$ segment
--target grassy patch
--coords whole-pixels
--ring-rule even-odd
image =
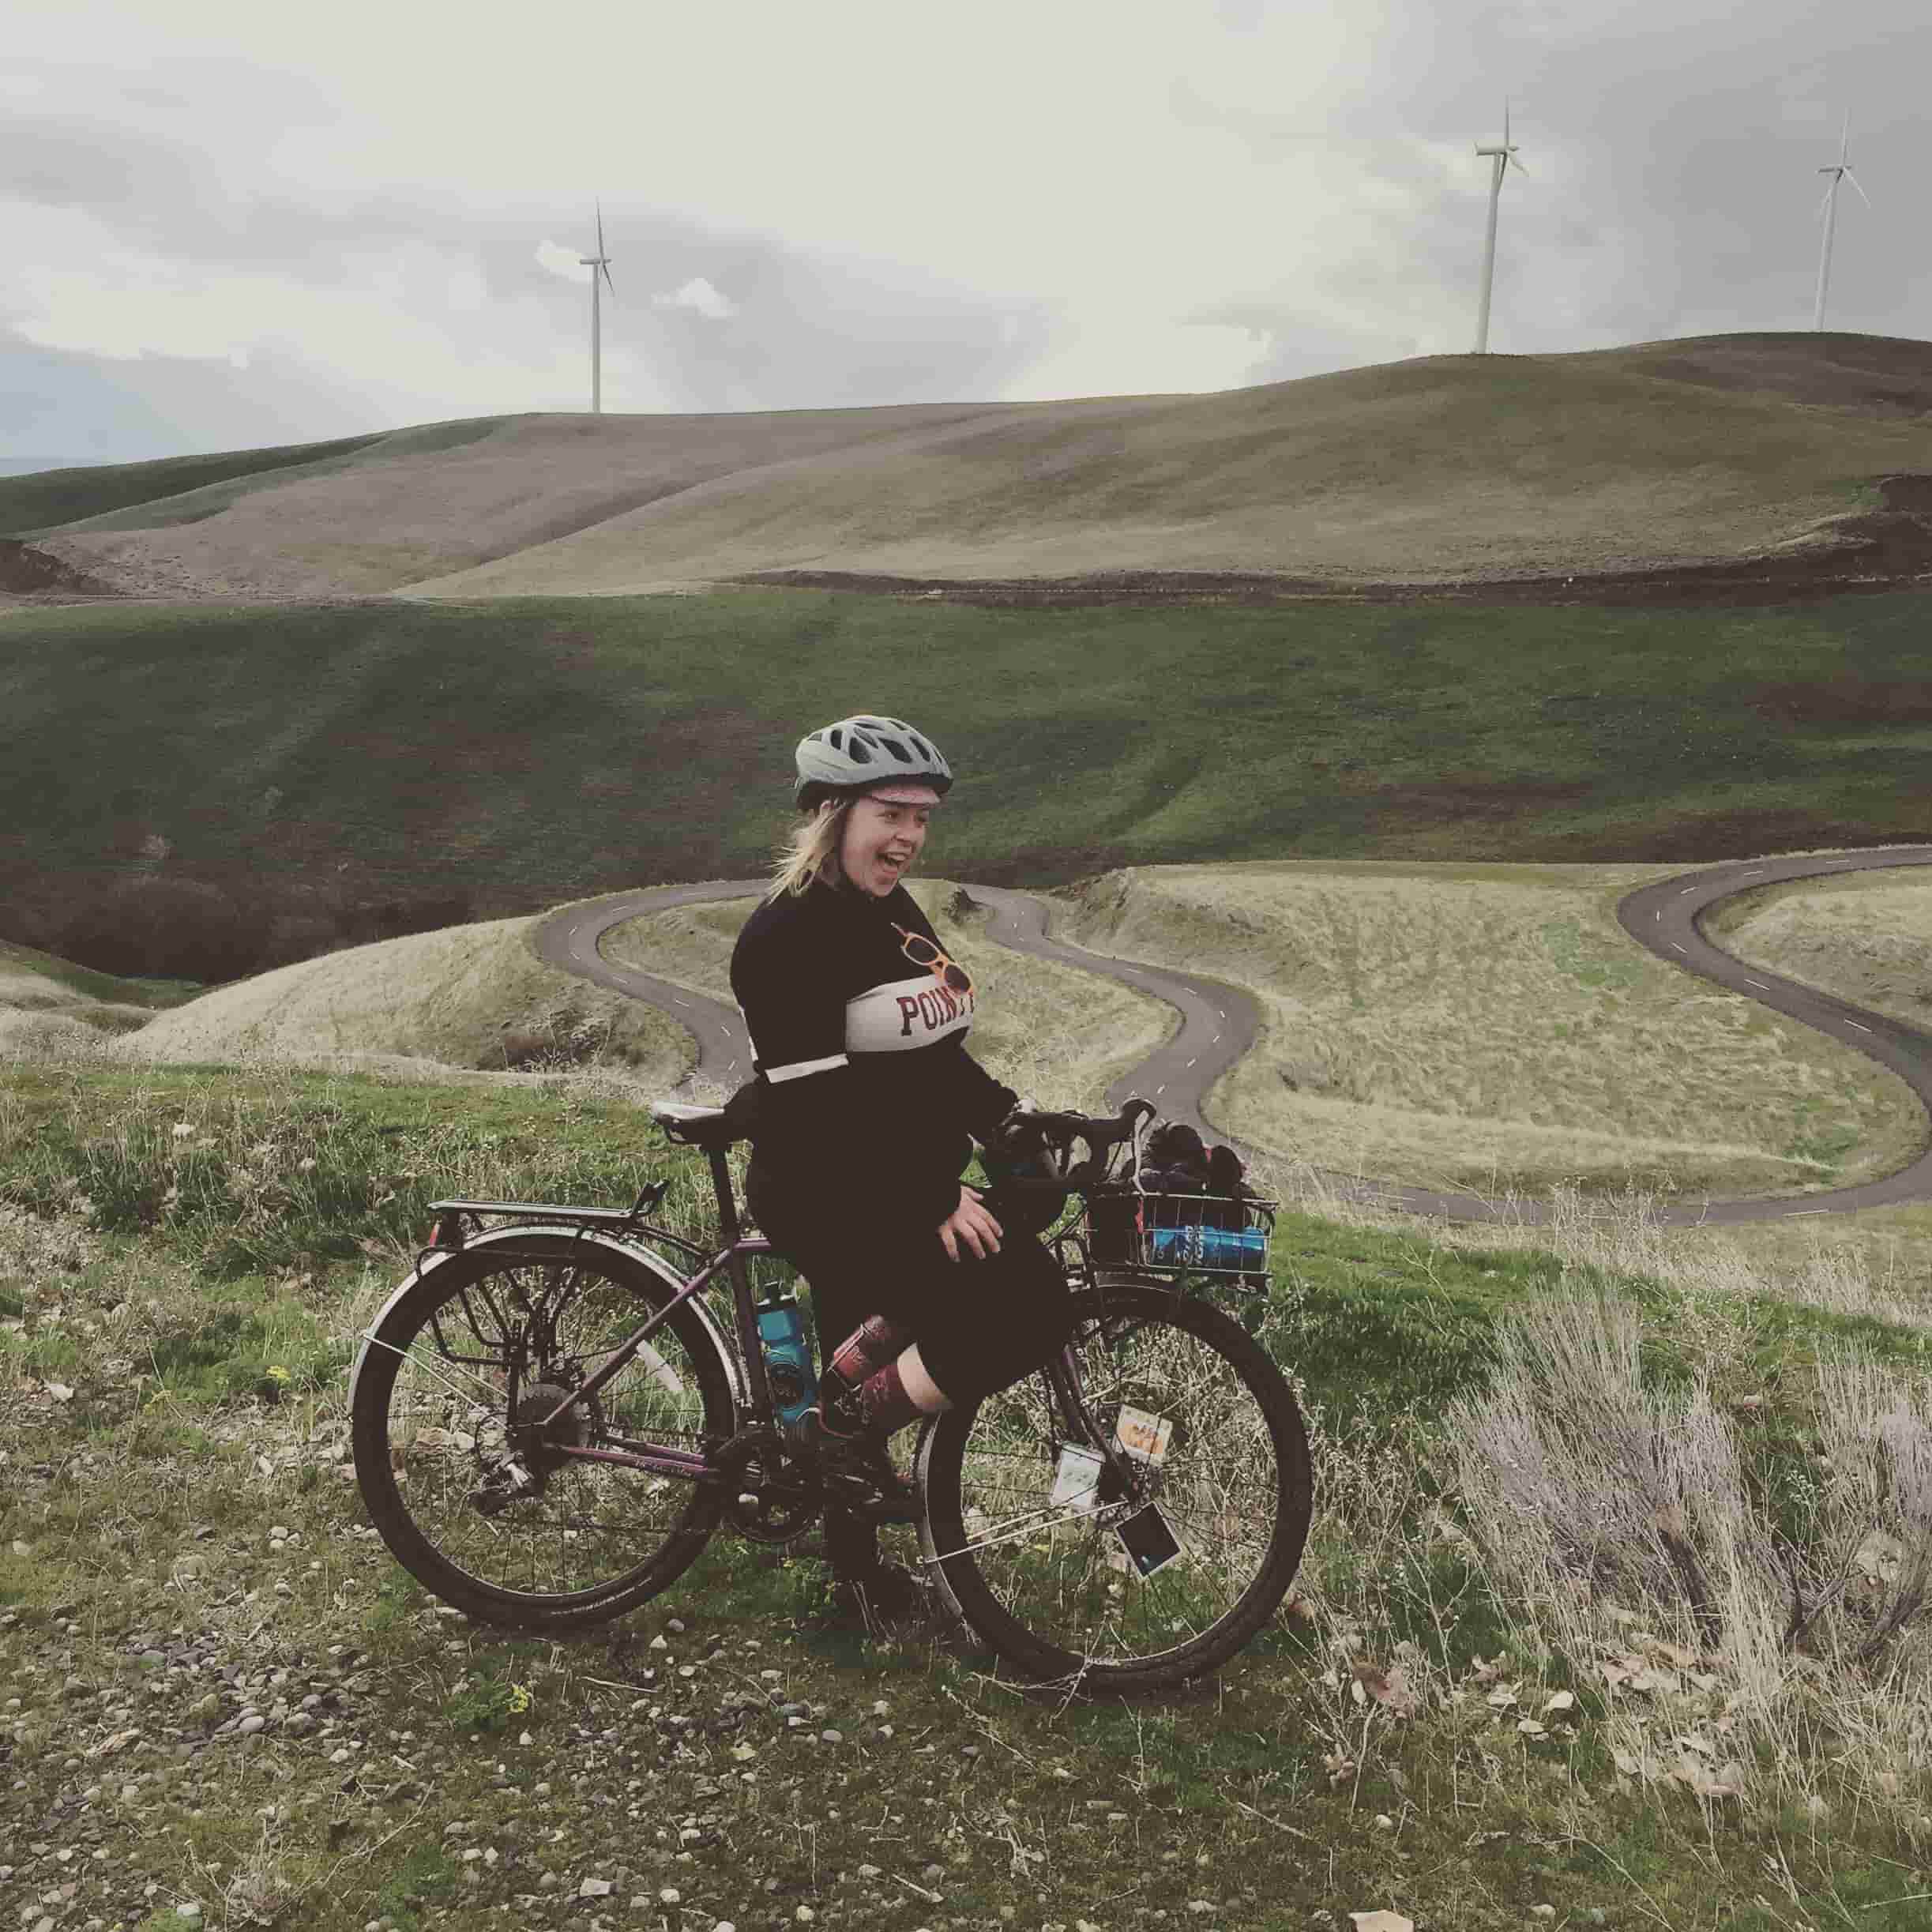
[[[0,853],[12,936],[58,952],[160,840],[170,853],[161,874],[224,894],[229,911],[197,902],[195,924],[233,923],[258,965],[424,925],[531,911],[570,896],[661,879],[742,876],[763,869],[784,821],[789,750],[804,721],[881,701],[918,662],[949,667],[944,747],[961,774],[934,859],[953,876],[1044,885],[1114,865],[1265,856],[1641,861],[1918,836],[1919,726],[1806,701],[1806,691],[1904,684],[1919,675],[1919,600],[1901,594],[1746,612],[1333,607],[1005,612],[821,593],[737,592],[670,599],[512,600],[462,610],[410,604],[284,607],[266,628],[253,609],[87,607],[15,614],[0,695],[0,821],[39,828],[32,852]]]
[[[9,1785],[9,1904],[73,1884],[73,1915],[137,1926],[198,1902],[209,1925],[663,1923],[675,1930],[826,1924],[1302,1927],[1383,1907],[1427,1925],[1501,1932],[1548,1904],[1558,1924],[1796,1928],[1837,1912],[1906,1932],[1932,1866],[1923,1760],[1895,1768],[1877,1708],[1917,1696],[1923,1639],[1908,1632],[1884,1684],[1850,1685],[1815,1734],[1765,1732],[1721,1660],[1708,1691],[1671,1659],[1655,1606],[1611,1628],[1657,1682],[1615,1687],[1535,1597],[1504,1585],[1456,1476],[1458,1407],[1491,1393],[1521,1316],[1609,1292],[1636,1313],[1642,1384],[1667,1404],[1705,1387],[1740,1430],[1771,1517],[1795,1538],[1825,1525],[1817,1442],[1849,1468],[1817,1372],[1853,1352],[1923,1388],[1923,1332],[1907,1320],[1799,1299],[1803,1278],[1735,1294],[1709,1271],[1583,1254],[1560,1227],[1540,1244],[1432,1241],[1411,1228],[1295,1212],[1277,1232],[1274,1290],[1252,1319],[1307,1393],[1318,1455],[1317,1525],[1293,1604],[1221,1679],[1179,1696],[1111,1707],[1024,1691],[969,1640],[913,1630],[880,1644],[825,1622],[820,1567],[810,1554],[718,1541],[674,1593],[615,1626],[554,1642],[472,1626],[423,1594],[373,1538],[345,1470],[340,1355],[408,1261],[401,1252],[328,1257],[321,1211],[295,1213],[283,1235],[306,1259],[299,1275],[230,1272],[231,1227],[211,1209],[106,1229],[43,1184],[122,1127],[155,1177],[179,1169],[172,1148],[133,1130],[172,1115],[232,1161],[273,1122],[365,1183],[346,1224],[363,1239],[370,1193],[405,1156],[427,1190],[611,1200],[645,1167],[679,1175],[671,1216],[695,1228],[701,1172],[619,1113],[558,1093],[385,1087],[371,1081],[75,1071],[17,1081],[0,1156],[0,1276],[16,1299],[0,1336],[0,1754]],[[1675,1775],[1690,1738],[1745,1765],[1743,1796],[1707,1795]],[[259,1373],[308,1343],[318,1371],[284,1385]],[[113,1858],[59,1862],[58,1849],[98,1836]],[[57,1157],[32,1151],[63,1122]]]

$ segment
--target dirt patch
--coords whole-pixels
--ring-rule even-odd
[[[990,607],[1061,607],[1208,603],[1259,606],[1306,601],[1389,603],[1462,603],[1659,607],[1750,606],[1918,587],[1932,583],[1932,475],[1910,472],[1873,479],[1885,508],[1835,518],[1799,543],[1729,561],[1630,570],[1466,577],[1445,581],[1363,581],[1258,573],[1108,572],[1058,578],[960,580],[831,571],[779,570],[731,577],[727,583],[865,592]]]
[[[1826,849],[1865,849],[1923,841],[1927,832],[1925,821],[1889,825],[1840,821],[1801,809],[1741,810],[1545,835],[1528,834],[1520,839],[1510,856],[1544,863],[1695,863]]]
[[[51,600],[74,596],[92,598],[114,597],[118,595],[111,587],[32,544],[16,539],[0,538],[0,591],[13,596]]]
[[[1932,723],[1932,680],[1874,681],[1847,675],[1829,681],[1792,682],[1757,686],[1743,694],[1744,702],[1767,720],[1786,724],[1905,724]]]

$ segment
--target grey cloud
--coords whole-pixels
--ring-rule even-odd
[[[1505,91],[1528,175],[1511,172],[1501,209],[1493,346],[1519,351],[1558,351],[1699,331],[1803,328],[1810,324],[1820,236],[1818,167],[1834,160],[1842,114],[1853,113],[1853,161],[1877,209],[1842,199],[1828,321],[1833,328],[1909,336],[1932,333],[1924,291],[1932,251],[1916,216],[1917,183],[1932,167],[1932,136],[1915,92],[1932,59],[1932,19],[1906,7],[1817,9],[1809,0],[1765,0],[1746,13],[1730,5],[1622,6],[1587,19],[1573,10],[1402,0],[1386,9],[1372,71],[1311,115],[1262,112],[1182,77],[1173,88],[1176,119],[1224,133],[1256,160],[1280,167],[1284,201],[1330,191],[1303,163],[1323,152],[1394,190],[1400,208],[1359,215],[1361,250],[1309,267],[1318,294],[1377,299],[1366,334],[1327,345],[1345,360],[1363,360],[1423,314],[1456,334],[1461,317],[1473,325],[1487,176],[1474,145],[1499,136]],[[1280,298],[1264,317],[1278,342],[1321,340],[1320,301]],[[1262,366],[1272,375],[1299,357],[1277,350]]]

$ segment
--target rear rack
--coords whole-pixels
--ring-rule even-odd
[[[429,1204],[435,1218],[429,1240],[417,1254],[419,1273],[430,1255],[449,1255],[464,1248],[473,1236],[508,1232],[519,1225],[538,1222],[562,1223],[572,1227],[579,1238],[594,1231],[622,1232],[631,1228],[660,1205],[671,1184],[667,1181],[647,1182],[630,1208],[563,1204],[478,1200],[441,1200]],[[665,1231],[655,1231],[654,1235],[695,1254],[696,1247]],[[506,1258],[536,1259],[512,1255]]]

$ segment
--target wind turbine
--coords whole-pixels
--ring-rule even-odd
[[[1475,353],[1487,354],[1492,288],[1498,201],[1506,168],[1512,165],[1527,175],[1528,171],[1516,157],[1517,150],[1509,140],[1509,103],[1505,98],[1505,130],[1502,145],[1475,147],[1477,155],[1492,158],[1493,166]]]
[[[1836,201],[1840,182],[1848,179],[1870,209],[1870,201],[1851,168],[1848,161],[1849,116],[1847,112],[1843,129],[1840,163],[1817,170],[1831,177],[1821,210],[1824,227],[1814,309],[1814,331],[1823,330],[1835,228]]]
[[[614,287],[608,273],[609,257],[605,254],[600,201],[596,206],[597,252],[595,257],[580,258],[580,265],[592,267],[592,413],[601,413],[600,275],[603,284]]]

